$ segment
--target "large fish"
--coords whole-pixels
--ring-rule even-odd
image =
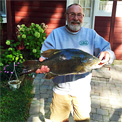
[[[22,73],[22,74],[34,72],[43,65],[48,66],[50,69],[51,70],[47,73],[46,74],[45,78],[47,79],[51,79],[57,76],[73,74],[82,74],[88,72],[89,72],[93,69],[100,68],[101,66],[99,65],[100,61],[97,57],[91,55],[81,50],[77,49],[50,49],[44,52],[40,55],[46,58],[43,62],[40,62],[36,60],[29,60],[24,62],[23,65],[25,68]]]

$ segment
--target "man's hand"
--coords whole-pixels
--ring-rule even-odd
[[[106,51],[102,52],[101,51],[99,58],[101,61],[99,65],[107,64],[109,62],[110,58],[110,54]]]
[[[39,73],[45,73],[49,72],[50,68],[49,70],[48,66],[41,65],[43,66],[41,68],[36,70],[37,75]],[[41,56],[39,59],[40,63],[41,62],[44,60]]]

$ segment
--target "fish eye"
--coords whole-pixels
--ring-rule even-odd
[[[89,60],[91,61],[93,59],[90,58]]]
[[[89,60],[90,63],[93,63],[93,59],[91,57]]]
[[[93,61],[92,57],[91,59],[90,57],[89,61]]]

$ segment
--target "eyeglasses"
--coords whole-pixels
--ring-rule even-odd
[[[79,18],[83,18],[84,16],[84,14],[80,13],[77,14],[73,13],[66,13],[70,16],[68,17],[74,18],[76,16]]]

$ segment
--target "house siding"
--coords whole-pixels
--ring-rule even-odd
[[[15,26],[17,26],[19,24],[24,24],[28,26],[33,22],[34,23],[40,24],[42,23],[46,23],[44,24],[48,25],[48,27],[46,31],[47,37],[51,32],[52,30],[60,26],[63,26],[65,23],[65,13],[64,15],[66,8],[66,0],[53,1],[48,0],[44,1],[45,0],[42,0],[38,1],[14,1],[13,5],[12,6],[12,11],[15,21]]]
[[[114,29],[113,42],[111,42],[112,48],[113,52],[114,51],[116,57],[116,59],[121,60],[122,60],[122,17],[116,17],[115,20]],[[111,17],[96,16],[95,19],[95,28],[96,32],[108,41],[109,41],[110,26],[111,22]]]
[[[6,44],[5,43],[5,40],[8,39],[15,39],[16,41],[16,28],[18,24],[24,24],[28,26],[33,22],[39,24],[44,23],[49,26],[48,27],[46,31],[48,37],[52,30],[58,27],[65,25],[65,19],[66,1],[68,0],[43,0],[35,1],[25,0],[27,1],[22,0],[20,1],[6,1],[7,5],[7,33],[4,32],[4,37],[6,37],[6,39],[3,39],[2,40],[2,45]],[[112,49],[115,53],[116,57],[116,59],[122,60],[122,33],[122,17],[116,17],[115,22],[114,34],[113,38],[114,38],[111,45],[112,45]],[[95,30],[103,37],[108,41],[110,41],[109,40],[110,27],[111,17],[104,17],[96,16],[95,19]],[[3,31],[6,30],[5,28]],[[5,25],[4,28],[6,27]]]

